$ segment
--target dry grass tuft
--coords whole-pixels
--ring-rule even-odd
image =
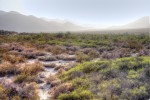
[[[73,86],[72,83],[62,83],[64,84],[60,84],[59,86],[52,88],[49,92],[49,94],[51,94],[53,99],[54,99],[60,95],[62,93],[68,93],[72,91],[73,90]]]
[[[16,74],[20,72],[20,67],[14,64],[12,64],[9,62],[5,62],[7,61],[3,62],[0,64],[0,75],[12,74]]]
[[[52,75],[50,75],[47,79],[47,83],[50,84],[51,84],[52,81],[58,80],[58,78],[56,76]]]
[[[36,62],[32,64],[25,64],[27,65],[23,68],[22,68],[21,72],[27,75],[37,75],[39,72],[44,70],[42,64],[40,62]]]

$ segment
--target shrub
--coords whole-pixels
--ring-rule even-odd
[[[55,76],[54,75],[50,75],[47,79],[47,83],[49,84],[54,81],[58,80],[59,79]]]
[[[137,79],[140,75],[137,71],[131,70],[128,72],[128,74],[127,78],[133,79]]]
[[[15,82],[17,83],[21,83],[25,81],[25,79],[26,81],[29,76],[25,74],[21,74],[17,76]]]
[[[71,72],[71,69],[68,75],[68,79],[74,79],[78,77],[81,77],[85,75],[82,71],[75,70]]]
[[[141,45],[138,41],[130,40],[131,41],[126,41],[128,42],[127,45],[128,48],[139,50],[143,48],[142,43]]]
[[[51,85],[52,87],[57,86],[61,84],[61,80],[55,80],[51,82]]]
[[[0,73],[1,75],[12,74],[16,74],[20,72],[20,67],[14,64],[12,64],[8,62],[2,62],[0,65]]]
[[[40,62],[36,62],[32,64],[27,64],[21,71],[23,74],[28,75],[36,75],[41,71],[43,70],[43,67],[41,63]]]
[[[59,86],[52,88],[49,92],[52,96],[52,98],[56,98],[62,93],[67,93],[72,91],[73,89],[73,87],[71,83],[62,83],[64,84],[60,84]]]
[[[62,47],[57,45],[56,46],[52,46],[48,48],[48,51],[52,53],[53,54],[57,54],[55,55],[60,54],[65,52],[65,49]]]
[[[80,98],[78,94],[74,92],[73,93],[67,94],[61,94],[58,96],[58,100],[80,100],[79,98]],[[81,100],[84,100],[82,98]]]
[[[30,84],[26,84],[22,89],[19,94],[20,94],[21,97],[26,99],[37,100],[39,99],[38,92],[38,85],[35,83],[28,83]]]
[[[65,70],[62,68],[60,68],[57,73],[57,74],[61,74],[65,73]]]
[[[90,87],[90,83],[88,79],[79,77],[80,78],[76,78],[72,80],[73,85],[76,89],[79,88],[85,89],[85,90]]]
[[[25,62],[26,59],[22,56],[11,55],[7,54],[3,54],[3,58],[4,60],[9,62],[13,64],[18,63]]]
[[[74,91],[68,94],[61,94],[58,98],[58,100],[90,100],[93,96],[90,91],[84,90],[78,90]]]
[[[90,56],[87,55],[81,52],[78,52],[77,55],[77,62],[81,62],[88,61],[90,60]]]
[[[96,58],[100,57],[99,56],[99,52],[97,50],[93,50],[93,49],[89,51],[88,54],[89,55],[91,59]]]
[[[109,66],[109,62],[107,61],[104,61],[100,62],[86,62],[82,64],[77,65],[76,67],[68,71],[68,74],[78,71],[81,71],[85,73],[96,72],[100,70],[100,69],[104,69],[108,67]]]

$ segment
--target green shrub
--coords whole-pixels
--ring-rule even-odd
[[[86,89],[89,88],[90,84],[88,79],[84,78],[76,78],[72,80],[73,86],[76,88],[80,87],[81,88],[82,86],[82,89]]]
[[[68,94],[61,94],[58,98],[58,100],[90,100],[93,96],[91,92],[87,90],[84,90],[80,89],[75,91],[74,91]]]
[[[77,61],[80,62],[89,61],[90,60],[90,56],[87,55],[81,52],[78,52],[77,55]]]

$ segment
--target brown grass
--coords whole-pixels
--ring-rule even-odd
[[[52,75],[50,75],[47,79],[47,83],[49,84],[53,81],[58,80],[58,78],[56,76]]]
[[[73,90],[73,85],[70,83],[62,83],[64,84],[60,84],[59,86],[52,88],[49,92],[49,94],[51,94],[53,99],[54,99],[60,95],[62,93],[68,93]]]
[[[62,68],[60,68],[57,73],[59,74],[63,74],[61,73],[67,72]]]
[[[21,56],[13,55],[5,53],[4,55],[3,53],[3,60],[8,61],[13,64],[18,63],[25,62],[26,58],[25,60],[25,57]]]
[[[47,49],[46,47],[46,51],[51,52],[53,54],[58,55],[56,54],[61,54],[65,52],[65,49],[63,47],[59,46],[55,45],[57,46],[49,46]]]
[[[61,80],[57,79],[59,80],[55,80],[51,82],[51,86],[53,87],[57,86],[61,84]]]
[[[23,68],[22,68],[21,72],[27,75],[37,75],[40,71],[44,70],[42,64],[40,62],[36,62],[32,64],[25,64],[27,65]]]
[[[1,75],[10,74],[16,74],[20,72],[20,67],[14,64],[12,64],[9,62],[2,62],[0,65],[0,73]]]
[[[32,83],[27,84],[21,89],[23,90],[19,92],[22,92],[20,94],[22,97],[27,99],[28,100],[28,99],[31,100],[38,100],[39,99],[38,92],[38,85],[36,83],[32,82]]]

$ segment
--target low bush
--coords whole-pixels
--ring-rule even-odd
[[[22,73],[26,75],[37,75],[40,71],[44,70],[42,64],[40,62],[36,62],[32,64],[26,64],[26,65],[23,69],[22,67],[21,73]]]
[[[16,83],[21,83],[25,81],[26,81],[29,76],[25,74],[21,74],[17,76],[15,80]]]
[[[79,52],[76,54],[77,56],[76,60],[77,58],[77,62],[82,62],[89,61],[90,60],[90,56],[87,55],[81,52]]]
[[[59,79],[55,76],[54,75],[50,75],[47,79],[47,83],[49,84],[54,81],[58,80]]]
[[[99,52],[96,50],[93,49],[89,51],[88,54],[89,55],[91,59],[96,58],[100,57],[99,56]]]
[[[21,97],[28,100],[28,99],[31,100],[38,100],[39,99],[38,92],[38,85],[35,83],[31,83],[27,84],[23,87],[21,91],[18,91],[21,93],[19,93]]]
[[[59,80],[55,80],[51,82],[51,87],[57,86],[61,84],[61,80],[57,79]]]
[[[0,75],[12,74],[16,74],[20,73],[20,67],[14,64],[12,64],[8,62],[2,62],[0,65]]]
[[[139,41],[130,40],[129,42],[128,40],[127,47],[129,48],[139,50],[143,48],[143,45],[138,42]]]
[[[22,56],[11,55],[7,54],[3,54],[3,60],[7,61],[13,64],[18,63],[25,62],[26,59]]]
[[[47,51],[51,52],[52,54],[56,54],[57,55],[65,52],[65,49],[63,47],[59,46],[55,45],[57,46],[52,46],[48,48],[47,47]]]
[[[93,94],[89,91],[80,89],[78,90],[77,90],[67,94],[60,94],[58,98],[58,100],[90,100],[93,96]]]
[[[52,88],[49,92],[52,96],[52,98],[56,99],[56,96],[57,98],[60,94],[64,93],[68,93],[72,91],[73,89],[73,87],[71,83],[62,83],[64,84],[60,84],[59,86]]]

